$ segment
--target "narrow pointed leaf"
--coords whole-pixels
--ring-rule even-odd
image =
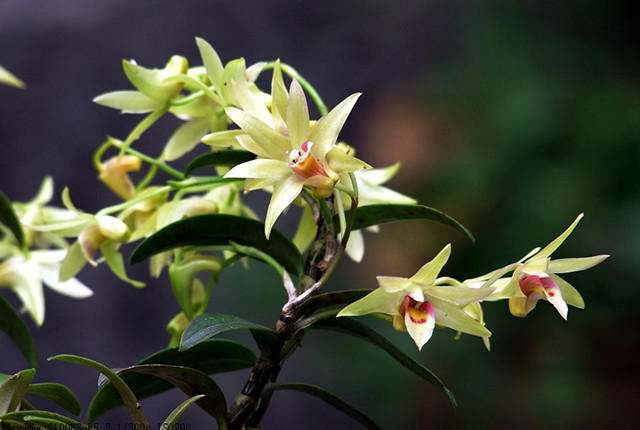
[[[0,223],[4,224],[13,234],[20,247],[24,247],[25,244],[24,239],[24,234],[19,220],[8,197],[0,190]]]
[[[36,348],[28,328],[16,310],[0,294],[0,331],[4,331],[20,350],[28,362],[30,366],[35,368],[37,364],[37,355]]]
[[[172,249],[184,246],[214,246],[227,245],[232,241],[244,246],[253,247],[271,256],[289,272],[299,276],[302,272],[303,262],[302,257],[294,244],[280,232],[273,230],[269,240],[264,236],[264,224],[259,221],[238,216],[218,214],[210,214],[190,217],[171,224],[163,228],[142,242],[134,251],[131,256],[131,264],[138,263],[153,255]]]
[[[187,367],[156,364],[148,364],[129,367],[119,371],[119,373],[131,372],[152,375],[155,377],[163,379],[179,389],[189,396],[206,395],[198,400],[197,403],[201,408],[214,417],[220,429],[227,429],[227,406],[224,394],[218,385],[204,373],[195,369]]]
[[[195,402],[201,399],[205,395],[196,395],[186,400],[176,407],[158,428],[174,428],[176,424],[185,410]]]
[[[16,410],[28,388],[35,374],[35,369],[27,369],[13,375],[0,386],[0,416]]]
[[[185,170],[185,175],[188,176],[195,170],[208,167],[231,167],[255,159],[256,155],[247,151],[237,150],[215,150],[215,151],[203,154],[193,159],[189,164]]]
[[[205,341],[186,351],[180,351],[176,348],[170,348],[162,350],[138,362],[137,365],[154,364],[162,364],[187,367],[195,369],[207,374],[214,374],[238,370],[252,367],[257,359],[253,351],[240,343],[230,340],[217,339]],[[169,382],[150,375],[135,373],[122,373],[121,377],[132,390],[138,399],[143,399],[168,390],[174,387]],[[108,411],[123,404],[121,398],[113,385],[108,383],[101,387],[92,400],[87,412],[87,418],[91,423]]]
[[[86,430],[94,430],[96,427],[90,427],[77,421],[56,413],[36,410],[26,410],[3,415],[0,419],[0,423],[10,423],[16,427],[9,426],[9,429],[20,428],[33,429],[40,428],[34,426],[41,426],[46,429],[63,429]],[[19,426],[19,424],[25,424],[25,426]]]
[[[81,412],[81,406],[76,396],[70,389],[63,385],[58,383],[41,383],[30,385],[27,391],[27,393],[46,397],[51,400],[70,413],[74,415],[79,416]]]
[[[183,334],[180,349],[184,351],[192,347],[197,345],[207,339],[223,332],[246,329],[249,330],[259,330],[267,332],[272,332],[269,328],[259,324],[251,322],[237,316],[219,313],[208,313],[196,317],[187,328]]]
[[[342,317],[338,318],[321,320],[309,327],[314,328],[337,330],[351,335],[367,341],[378,347],[387,353],[398,362],[406,368],[426,381],[434,385],[447,395],[453,407],[456,408],[457,404],[455,398],[452,393],[441,381],[437,376],[428,369],[404,353],[384,337],[369,327],[350,318]]]
[[[386,223],[398,221],[411,220],[432,220],[447,225],[456,229],[467,235],[472,242],[475,242],[474,237],[470,231],[460,223],[448,215],[436,209],[430,207],[419,205],[391,204],[375,204],[373,205],[359,206],[356,210],[356,217],[353,229],[355,230]],[[349,211],[345,211],[345,216],[348,216]],[[334,222],[338,222],[336,217]]]
[[[366,428],[376,430],[380,430],[383,428],[366,415],[346,401],[338,396],[322,388],[310,384],[300,383],[275,383],[268,385],[265,389],[265,394],[281,390],[293,390],[303,392],[314,396],[320,399],[356,420]]]
[[[86,358],[73,355],[60,355],[49,358],[51,360],[57,360],[80,364],[90,367],[98,371],[108,378],[111,383],[113,384],[120,395],[134,423],[145,428],[149,426],[149,424],[144,413],[140,407],[138,400],[127,384],[111,369],[95,361]]]

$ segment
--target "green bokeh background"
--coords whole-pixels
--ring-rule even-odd
[[[567,323],[545,302],[524,320],[510,316],[506,302],[485,305],[487,326],[493,331],[491,353],[485,350],[480,340],[440,329],[420,353],[408,337],[372,320],[366,320],[440,376],[457,396],[459,408],[455,414],[440,391],[414,378],[382,352],[355,339],[328,332],[311,333],[283,371],[282,380],[322,384],[369,413],[387,428],[631,428],[639,420],[638,334],[640,207],[640,82],[638,21],[630,2],[560,1],[417,2],[329,2],[323,6],[291,1],[249,2],[237,7],[219,2],[186,2],[183,10],[169,7],[170,2],[114,3],[112,9],[93,9],[67,0],[55,14],[31,13],[9,3],[0,5],[1,63],[28,83],[26,92],[0,87],[0,187],[17,201],[30,198],[45,173],[54,173],[59,189],[66,184],[86,210],[98,209],[104,192],[90,170],[90,154],[105,134],[124,135],[136,120],[89,104],[93,95],[126,86],[118,59],[134,56],[144,65],[161,66],[171,54],[181,53],[198,62],[193,36],[207,38],[227,59],[246,54],[248,62],[280,56],[300,70],[333,105],[354,91],[365,91],[342,135],[375,167],[401,160],[403,167],[391,186],[457,218],[475,232],[475,247],[455,230],[427,223],[394,224],[366,237],[367,250],[363,264],[346,263],[328,289],[375,287],[375,275],[410,276],[449,241],[454,251],[444,273],[464,280],[509,263],[558,236],[582,211],[586,217],[554,256],[567,257],[612,254],[605,263],[588,271],[565,276],[584,295],[586,310],[570,309]],[[120,368],[153,352],[167,342],[162,326],[177,312],[164,278],[141,291],[118,284],[102,267],[82,278],[97,290],[94,298],[80,304],[48,293],[47,322],[34,332],[42,358],[61,353],[79,353]],[[249,270],[224,275],[212,308],[271,324],[285,298],[276,276],[254,263]],[[356,428],[353,422],[311,397],[278,393],[264,423],[266,428]],[[39,378],[67,383],[80,392],[84,406],[95,389],[89,372],[42,361]],[[6,338],[0,338],[0,372],[18,371],[24,365]],[[219,381],[230,393],[237,392],[246,375],[239,373]],[[179,394],[159,398],[158,414],[184,398]],[[174,126],[172,122],[147,140],[160,146]],[[184,418],[202,429],[205,417],[194,408]],[[56,160],[55,146],[73,145]],[[60,87],[54,100],[43,88]]]

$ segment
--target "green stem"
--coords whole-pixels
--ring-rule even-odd
[[[168,111],[168,106],[164,106],[159,108],[152,112],[148,115],[132,130],[123,143],[120,148],[122,154],[126,152],[125,148],[129,148],[132,142],[140,138],[141,135]]]
[[[149,170],[143,179],[137,184],[136,188],[137,192],[142,190],[152,181],[155,176],[157,172],[158,168],[156,164],[151,164],[151,166]]]
[[[126,147],[123,143],[119,143],[118,141],[110,139],[108,142],[115,147],[120,149],[126,153],[136,156],[142,160],[154,166],[168,174],[180,180],[186,179],[183,173],[171,167],[165,163],[155,158],[149,156],[130,147]]]
[[[163,83],[169,83],[178,82],[187,83],[192,86],[199,88],[204,94],[221,105],[224,105],[224,101],[216,94],[206,85],[197,79],[187,75],[182,74],[178,75],[173,75],[168,77],[163,80]]]
[[[202,90],[194,92],[187,96],[180,98],[169,99],[169,105],[173,107],[177,107],[186,105],[198,99],[203,97],[206,93]]]
[[[98,211],[96,215],[105,215],[113,213],[122,211],[136,204],[146,200],[154,196],[170,192],[172,188],[171,186],[164,186],[148,192],[121,203],[106,207]]]

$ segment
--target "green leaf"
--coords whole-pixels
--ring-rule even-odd
[[[383,428],[366,415],[356,408],[341,398],[330,392],[322,388],[313,385],[302,383],[275,383],[267,385],[264,391],[265,394],[275,391],[282,390],[294,390],[310,394],[320,399],[356,420],[368,429],[379,430]]]
[[[322,319],[309,327],[314,328],[337,330],[354,336],[369,342],[386,352],[399,363],[418,376],[442,390],[448,397],[454,409],[458,406],[452,393],[441,381],[437,376],[428,369],[404,353],[384,337],[369,327],[350,318],[342,317],[330,319]]]
[[[249,330],[255,330],[271,332],[269,328],[259,324],[251,322],[237,316],[219,313],[210,313],[200,315],[194,318],[183,334],[181,342],[180,349],[184,351],[197,345],[207,339],[223,332],[246,329]]]
[[[21,351],[31,367],[36,367],[37,363],[37,355],[36,348],[28,328],[16,310],[0,295],[0,330],[6,333]]]
[[[189,367],[155,364],[149,364],[134,366],[119,370],[119,373],[132,372],[146,374],[163,379],[181,390],[186,394],[190,396],[195,396],[203,393],[205,397],[197,401],[197,404],[204,410],[215,418],[220,429],[227,429],[227,406],[224,394],[218,385],[204,373]]]
[[[231,167],[241,163],[255,159],[256,155],[247,151],[237,150],[214,150],[214,151],[203,154],[193,159],[188,165],[185,170],[185,175],[188,176],[195,170],[207,167],[223,166],[224,167]]]
[[[375,204],[356,207],[356,217],[353,228],[354,230],[361,229],[385,223],[407,220],[429,220],[436,221],[454,228],[466,234],[473,243],[475,243],[475,238],[469,230],[453,218],[446,214],[436,209],[430,207],[419,205],[391,204]],[[348,218],[350,211],[346,211],[344,215]],[[339,223],[337,216],[333,222]]]
[[[178,422],[178,421],[184,411],[195,402],[201,399],[205,395],[196,395],[186,400],[176,407],[164,421],[159,427],[161,429],[178,427],[174,425]]]
[[[16,410],[28,388],[35,374],[35,369],[27,369],[15,374],[5,381],[0,387],[0,416]]]
[[[51,400],[70,413],[74,415],[79,416],[81,412],[81,406],[76,396],[70,389],[63,385],[58,383],[41,383],[30,385],[27,391],[27,393],[46,397]]]
[[[196,369],[206,374],[214,374],[248,368],[252,367],[257,359],[253,351],[240,343],[230,340],[216,339],[203,342],[187,351],[180,351],[176,348],[170,348],[162,350],[138,362],[137,365],[152,364],[163,364],[188,367]],[[121,377],[131,389],[138,399],[144,399],[168,390],[172,388],[172,384],[150,375],[130,373],[123,373]],[[87,411],[88,421],[93,422],[108,411],[123,404],[120,396],[115,388],[110,382],[101,387],[92,400]]]
[[[303,265],[302,257],[296,247],[288,238],[278,231],[273,231],[269,240],[264,236],[264,224],[259,221],[238,216],[219,214],[209,214],[190,217],[173,223],[161,229],[138,245],[131,255],[131,263],[136,264],[155,254],[175,248],[185,246],[214,246],[227,245],[232,241],[241,245],[253,247],[271,256],[283,266],[289,272],[300,276]]]
[[[5,423],[9,424],[9,429],[20,428],[34,429],[39,428],[34,426],[41,426],[47,429],[63,429],[86,430],[94,430],[96,427],[90,427],[77,421],[56,413],[36,410],[29,410],[10,413],[0,417],[0,423]],[[20,423],[25,423],[29,426],[18,426]],[[0,427],[4,430],[5,427]]]
[[[59,355],[50,358],[49,360],[57,360],[81,364],[92,368],[98,371],[108,378],[111,383],[113,384],[120,395],[134,423],[138,426],[145,428],[149,426],[149,424],[144,413],[140,407],[138,400],[132,391],[127,385],[114,371],[103,365],[95,361],[85,358],[73,355]]]
[[[10,201],[6,195],[0,190],[0,222],[6,225],[12,233],[21,248],[25,246],[23,229]]]

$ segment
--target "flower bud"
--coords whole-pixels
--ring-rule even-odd
[[[101,170],[99,175],[99,179],[116,194],[124,200],[128,200],[134,197],[136,192],[128,173],[132,171],[138,171],[141,167],[141,159],[133,155],[125,155],[120,157],[116,156],[111,158],[101,165]]]
[[[193,319],[197,310],[203,305],[204,290],[201,283],[196,279],[196,275],[204,271],[210,271],[216,277],[222,268],[222,259],[216,256],[199,254],[194,254],[185,258],[177,259],[169,266],[169,276],[174,294],[182,310],[188,319]]]

